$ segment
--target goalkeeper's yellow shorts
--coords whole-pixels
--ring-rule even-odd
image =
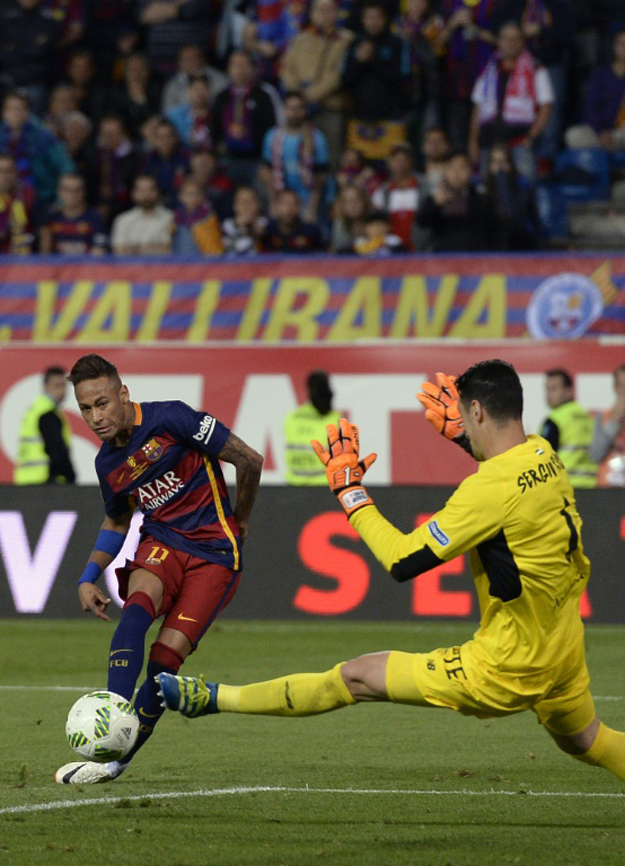
[[[539,674],[505,674],[489,670],[483,662],[473,640],[461,646],[436,649],[430,652],[414,654],[394,651],[389,654],[386,673],[386,686],[390,700],[399,703],[446,708],[483,719],[503,716],[531,709],[537,714],[539,720],[551,733],[561,736],[569,736],[578,733],[588,726],[595,716],[594,704],[589,691],[589,679],[582,641],[578,643],[561,662]]]

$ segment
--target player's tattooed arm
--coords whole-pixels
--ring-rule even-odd
[[[248,445],[231,431],[219,455],[220,460],[233,464],[236,470],[236,500],[234,512],[240,531],[240,535],[242,542],[246,539],[248,522],[254,503],[260,481],[263,462],[263,457]]]

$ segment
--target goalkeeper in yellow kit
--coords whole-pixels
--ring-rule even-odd
[[[609,729],[596,716],[585,659],[579,601],[591,571],[582,547],[581,524],[572,487],[562,463],[547,441],[524,432],[522,424],[523,393],[515,368],[499,359],[477,363],[458,378],[437,373],[437,385],[425,383],[419,396],[427,417],[443,435],[464,447],[480,464],[477,472],[464,480],[445,505],[430,521],[405,535],[380,514],[361,481],[377,455],[359,458],[358,428],[342,418],[339,427],[328,426],[328,451],[315,441],[313,447],[326,468],[329,484],[361,538],[395,579],[403,582],[468,551],[479,598],[481,621],[473,639],[462,645],[415,654],[393,651],[365,655],[321,673],[295,674],[261,683],[233,686],[166,674],[157,677],[165,705],[190,717],[220,712],[299,716],[323,713],[363,701],[388,701],[426,707],[442,707],[486,719],[531,709],[562,750],[585,762],[606,768],[625,782],[625,734]]]

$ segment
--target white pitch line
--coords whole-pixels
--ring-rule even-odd
[[[40,686],[18,685],[0,685],[0,690],[5,690],[9,691],[13,690],[34,691],[81,691],[85,693],[96,690],[97,687],[93,686]]]
[[[201,789],[190,792],[186,791],[115,797],[101,797],[75,801],[54,801],[46,803],[7,807],[0,809],[0,815],[58,810],[97,805],[114,805],[120,803],[200,797],[215,797],[256,793],[286,793],[352,795],[452,796],[524,796],[536,798],[553,797],[576,798],[608,798],[625,799],[625,794],[606,792],[580,792],[548,791],[538,792],[521,790],[513,791],[491,789],[486,791],[457,790],[381,789],[347,789],[276,786],[254,786],[211,789]]]

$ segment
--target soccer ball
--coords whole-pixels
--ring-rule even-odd
[[[139,720],[135,711],[127,700],[112,692],[101,690],[84,695],[74,704],[69,713],[65,728],[68,741],[75,752],[83,758],[100,763],[122,759],[127,755],[135,743],[139,729]]]

